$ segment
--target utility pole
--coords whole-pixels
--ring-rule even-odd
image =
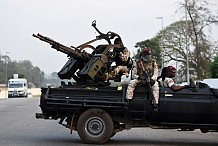
[[[5,67],[5,83],[7,87],[8,77],[8,63],[9,57],[6,55],[10,53],[11,52],[6,52],[5,58],[5,62],[6,66]]]
[[[163,69],[164,65],[164,51],[163,38],[163,17],[157,17],[157,19],[161,19],[161,32],[162,30],[161,37],[161,58],[162,58],[161,62],[161,66]]]
[[[8,96],[7,91],[8,93],[7,88],[8,78],[8,74],[7,76],[8,73],[8,66],[7,68],[9,57],[6,55],[10,53],[11,52],[6,52],[5,59],[5,98],[9,97]]]
[[[187,4],[187,0],[185,0],[185,20],[186,18],[185,22],[186,21],[185,25],[186,29],[185,38],[186,52],[186,58],[187,72],[187,83],[189,83],[189,57],[188,52],[189,54],[188,43],[188,24],[187,20],[188,22],[187,17],[188,17],[187,14],[188,16]]]

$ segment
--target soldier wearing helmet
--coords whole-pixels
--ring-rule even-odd
[[[158,81],[160,82],[162,86],[171,88],[173,91],[177,91],[181,90],[185,88],[189,88],[189,86],[188,85],[182,86],[175,85],[173,78],[176,76],[176,68],[173,66],[166,66],[168,67],[164,67],[162,70],[161,75],[162,76],[158,77]]]
[[[153,94],[153,103],[154,107],[157,107],[159,100],[159,91],[158,82],[156,81],[158,76],[158,66],[155,60],[151,58],[151,50],[148,48],[144,48],[141,52],[139,57],[141,58],[136,62],[133,63],[132,74],[132,79],[129,84],[127,90],[126,94],[126,98],[127,102],[131,101],[133,97],[134,91],[136,86],[141,84],[146,86],[149,84],[151,85],[151,89]]]

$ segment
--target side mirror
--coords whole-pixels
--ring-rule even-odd
[[[190,88],[191,88],[193,92],[197,92],[197,90],[198,92],[197,87],[194,80],[191,78],[190,79]]]
[[[196,88],[196,85],[193,79],[191,77],[190,80],[190,87],[192,88]]]

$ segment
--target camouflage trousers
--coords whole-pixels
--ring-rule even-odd
[[[127,88],[126,95],[126,99],[132,99],[134,95],[134,92],[135,88],[141,81],[137,79],[133,79],[135,80],[131,80]],[[155,103],[158,104],[159,102],[159,88],[158,83],[156,80],[155,83],[152,87],[152,91]]]
[[[117,66],[114,70],[109,73],[109,78],[111,78],[115,77],[118,73],[122,73],[128,77],[129,75],[129,68],[128,70],[127,66]]]

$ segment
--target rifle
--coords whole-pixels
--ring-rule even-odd
[[[148,95],[147,93],[148,97],[149,101],[150,99],[152,106],[153,104],[154,110],[153,108],[154,112],[157,112],[158,111],[158,107],[156,103],[155,104],[155,99],[152,91],[152,87],[155,83],[155,81],[150,78],[148,74],[148,71],[147,70],[143,70],[145,71],[145,79],[147,84],[146,85],[148,91]]]
[[[152,86],[153,86],[155,82],[152,80],[151,79],[148,74],[148,73],[147,69],[144,69],[143,67],[144,75],[142,75],[139,77],[142,81],[142,85],[143,84],[147,85],[145,86],[148,92],[152,93]],[[149,98],[152,99],[153,94],[149,94]]]

